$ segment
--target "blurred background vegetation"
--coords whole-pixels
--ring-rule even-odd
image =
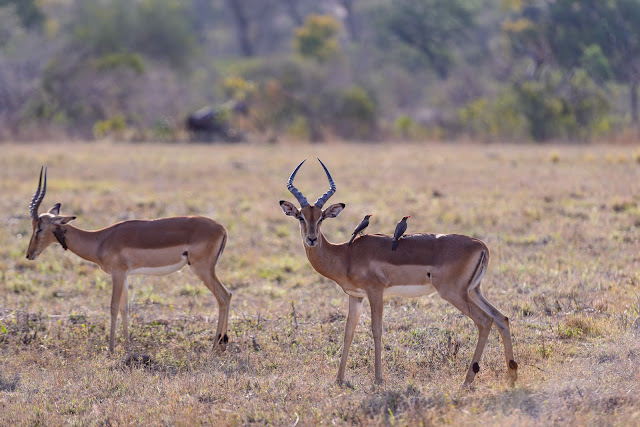
[[[636,141],[638,125],[638,85],[640,81],[640,0],[103,0],[0,0],[0,141],[115,138],[121,140],[181,141],[201,139],[196,126],[213,124],[220,140],[270,142],[286,139],[318,141],[338,140],[420,140],[463,139],[487,141]]]

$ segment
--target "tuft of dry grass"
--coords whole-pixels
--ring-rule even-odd
[[[242,145],[68,144],[5,145],[0,160],[0,206],[6,214],[0,222],[0,425],[52,424],[206,424],[227,425],[250,424],[454,424],[458,425],[639,424],[640,302],[640,175],[634,147],[475,145],[416,144]],[[348,386],[335,385],[348,299],[334,283],[318,275],[306,261],[296,222],[283,215],[277,201],[293,198],[283,184],[300,159],[320,157],[330,169],[339,189],[331,200],[348,204],[341,216],[322,227],[330,241],[345,241],[365,213],[374,213],[368,232],[391,233],[399,217],[411,214],[410,232],[458,232],[484,239],[492,251],[490,267],[482,286],[488,299],[510,318],[520,377],[515,389],[507,386],[501,341],[492,331],[473,391],[460,388],[478,336],[474,324],[438,297],[386,300],[383,341],[384,385],[373,387],[373,343],[367,309],[356,332],[347,369]],[[53,245],[34,263],[23,259],[31,232],[27,208],[42,164],[49,166],[49,186],[43,209],[61,201],[63,213],[78,215],[75,225],[92,230],[123,219],[198,214],[218,219],[229,230],[229,240],[219,266],[219,276],[233,293],[228,350],[222,355],[212,354],[217,310],[214,298],[188,269],[165,277],[150,277],[130,282],[132,352],[125,352],[120,329],[115,355],[107,353],[110,278],[95,266]],[[309,163],[299,173],[295,185],[309,197],[320,196],[328,187],[320,165]]]

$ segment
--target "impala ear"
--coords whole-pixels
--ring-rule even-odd
[[[298,209],[292,203],[282,200],[281,199],[280,204],[281,208],[286,215],[291,216],[297,217],[299,213]]]
[[[62,225],[66,224],[71,221],[77,218],[75,217],[77,216],[57,216],[53,218],[52,223],[58,225]]]
[[[338,203],[330,206],[324,210],[322,215],[323,219],[326,218],[334,218],[338,216],[346,206],[344,203]]]
[[[60,203],[56,203],[48,212],[53,215],[59,215],[60,211],[61,205]]]

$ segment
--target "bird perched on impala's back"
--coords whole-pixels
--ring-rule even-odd
[[[392,247],[392,251],[395,251],[398,245],[398,241],[402,235],[403,235],[407,228],[407,219],[411,217],[409,216],[404,216],[397,224],[394,234],[393,244]]]
[[[369,218],[373,215],[371,214],[367,215],[366,214],[360,224],[356,227],[352,234],[352,236],[348,243],[348,247],[352,242],[358,234],[363,234],[364,230],[368,227],[369,223]]]

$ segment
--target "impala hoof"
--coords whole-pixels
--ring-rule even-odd
[[[229,340],[228,336],[225,332],[224,336],[221,336],[221,334],[218,334],[216,341],[214,345],[214,350],[218,352],[224,352],[226,349]]]
[[[512,387],[516,385],[515,384],[517,379],[517,373],[518,365],[514,360],[510,360],[508,365],[509,369],[509,373],[508,371],[509,376],[510,384]]]
[[[469,382],[465,380],[465,382],[460,386],[461,390],[466,391],[474,391],[475,389],[475,384],[474,386],[473,382]]]

